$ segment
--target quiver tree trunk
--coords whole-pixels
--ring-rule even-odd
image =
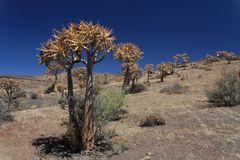
[[[109,82],[108,81],[108,75],[107,74],[103,75],[105,76],[105,83]]]
[[[64,106],[65,108],[64,95],[64,90],[62,90],[61,93],[61,108],[64,109],[65,109]]]
[[[151,72],[147,71],[147,83],[149,83],[149,77],[150,73]]]
[[[135,86],[135,78],[134,80],[133,78],[132,83],[131,89],[133,90]]]
[[[58,76],[56,73],[54,76],[54,80],[55,86],[57,84]]]
[[[80,142],[81,142],[80,129],[79,129],[77,120],[76,116],[75,103],[74,98],[73,85],[71,69],[67,69],[67,74],[68,92],[68,98],[69,116],[69,126],[70,134],[71,144],[72,150],[76,152],[80,150],[81,147]]]
[[[6,91],[8,98],[8,106],[10,107],[12,105],[13,101],[13,92],[12,91],[7,89]]]
[[[229,59],[227,59],[228,64],[231,64],[231,60]]]
[[[160,81],[163,82],[164,80],[164,76],[163,71],[160,71]]]
[[[129,84],[129,66],[127,66],[125,75],[123,84],[122,88],[122,92],[125,92],[127,87]]]
[[[83,146],[84,150],[88,151],[93,149],[94,145],[94,136],[93,117],[93,109],[94,105],[93,98],[93,77],[92,75],[93,65],[92,63],[88,61],[87,68],[87,80],[86,89],[85,100],[85,104],[83,112],[83,126],[81,135],[82,137],[83,142]]]

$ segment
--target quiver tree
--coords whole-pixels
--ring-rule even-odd
[[[228,65],[229,64],[232,62],[230,61],[236,58],[234,53],[233,52],[223,51],[218,51],[214,54],[220,59],[224,59],[227,60]]]
[[[153,66],[154,68],[153,64],[146,64],[144,68],[147,73],[147,81],[145,82],[150,83],[149,81],[150,77],[150,74],[154,73],[153,72]]]
[[[166,77],[166,73],[167,69],[165,63],[160,63],[162,64],[157,64],[157,67],[156,68],[159,73],[160,81],[163,82],[164,80],[165,75]]]
[[[66,30],[65,28],[61,31],[56,31],[53,37],[53,40],[51,40],[45,44],[43,46],[40,50],[41,52],[39,56],[42,63],[46,64],[50,61],[55,61],[65,68],[67,72],[68,82],[68,103],[69,107],[70,127],[71,139],[72,145],[74,149],[80,149],[80,142],[82,142],[83,148],[85,150],[89,150],[93,149],[94,143],[93,113],[93,68],[94,64],[101,62],[105,57],[112,49],[112,45],[114,38],[111,30],[100,25],[86,22],[81,22],[78,24],[71,23]],[[77,122],[75,108],[73,90],[72,73],[71,71],[74,64],[80,62],[86,65],[87,71],[86,91],[83,112],[83,125],[81,129],[81,137],[79,134],[79,130]]]
[[[54,80],[53,85],[55,86],[57,85],[58,75],[64,71],[64,68],[63,70],[62,66],[55,62],[56,63],[52,62],[50,62],[47,64],[47,68],[46,73],[48,75],[52,75],[54,76]]]
[[[137,83],[139,78],[143,75],[143,71],[142,70],[138,65],[139,64],[133,63],[132,63],[129,65],[130,79],[132,82],[131,90],[132,89],[134,89],[135,85],[135,83]]]
[[[138,59],[142,58],[142,54],[143,54],[138,46],[134,44],[130,43],[124,43],[117,45],[115,48],[115,58],[123,63],[121,68],[125,70],[124,80],[122,88],[122,92],[125,92],[128,85],[129,85],[130,79],[130,74],[129,67],[132,63],[136,63]]]
[[[6,92],[8,99],[8,105],[11,106],[13,102],[13,94],[19,91],[20,90],[19,85],[20,84],[16,81],[11,79],[2,79],[0,82],[0,89],[6,90],[4,91]]]
[[[68,98],[69,118],[69,127],[70,135],[72,150],[74,151],[78,151],[81,147],[81,141],[80,130],[76,116],[73,87],[72,73],[72,69],[74,64],[80,62],[81,55],[77,54],[71,50],[68,43],[70,35],[68,30],[71,30],[71,24],[69,29],[64,29],[60,31],[55,31],[53,37],[45,43],[43,43],[41,48],[38,50],[40,51],[39,55],[40,63],[45,65],[47,66],[51,63],[56,63],[67,71],[67,85],[68,93],[67,100]]]
[[[177,55],[173,56],[174,62],[176,67],[178,67],[178,66],[180,63],[182,56],[181,54],[175,54]]]
[[[79,67],[73,70],[73,76],[77,78],[78,80],[80,89],[81,89],[85,87],[86,87],[87,72],[87,71],[86,67]]]
[[[109,29],[100,25],[86,22],[81,22],[78,24],[70,24],[68,31],[70,36],[67,41],[73,53],[80,55],[80,60],[85,66],[86,64],[87,72],[86,90],[84,107],[83,112],[83,123],[81,136],[82,138],[83,146],[84,150],[92,150],[94,146],[94,137],[93,114],[93,109],[94,105],[93,98],[93,66],[98,63],[102,61],[106,56],[106,55],[112,51],[113,42],[115,38],[112,34],[112,30]]]
[[[186,54],[188,53],[184,53],[181,55],[183,64],[185,66],[189,63],[189,59],[190,59],[188,55]]]

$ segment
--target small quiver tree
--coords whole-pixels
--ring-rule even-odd
[[[135,85],[135,83],[137,83],[139,78],[143,75],[143,72],[141,68],[139,68],[138,64],[134,63],[130,63],[129,65],[128,63],[129,69],[129,78],[132,83],[131,85],[131,89],[134,89]],[[123,74],[125,75],[126,70],[123,70]]]
[[[214,54],[220,59],[228,60],[227,61],[227,63],[230,64],[231,62],[231,60],[233,60],[235,56],[236,55],[232,52],[224,51],[218,51]]]
[[[46,73],[48,75],[52,75],[54,76],[54,80],[53,85],[55,87],[57,85],[58,75],[64,71],[64,70],[61,66],[60,64],[59,66],[59,64],[55,62],[56,63],[50,62],[47,64],[47,68]],[[55,88],[54,89],[55,91]]]
[[[160,81],[163,82],[164,80],[164,76],[166,75],[166,71],[167,69],[165,64],[163,63],[159,64],[158,64],[156,68],[159,73]]]
[[[154,68],[153,64],[146,64],[145,66],[145,70],[147,73],[147,81],[145,81],[149,84],[150,83],[149,78],[150,80],[150,74],[154,73],[153,72],[153,66]]]
[[[180,61],[182,57],[182,55],[181,54],[177,54],[174,56],[173,57],[175,65],[175,67],[178,67],[179,63],[180,65]]]
[[[189,62],[189,58],[190,59],[188,55],[186,54],[188,53],[184,53],[180,56],[182,57],[182,62],[185,68],[186,66]]]
[[[122,87],[122,91],[123,93],[127,90],[126,89],[130,82],[130,73],[129,69],[131,64],[137,62],[137,60],[142,58],[142,54],[143,54],[138,46],[134,44],[130,43],[124,43],[117,45],[114,50],[115,50],[115,58],[123,63],[122,65],[122,69],[124,68],[125,71],[124,80]]]
[[[65,100],[64,95],[64,91],[67,90],[67,86],[64,84],[59,84],[57,87],[57,91],[61,94],[60,103],[62,109],[66,109],[63,107],[65,107],[65,103],[64,98]]]
[[[0,80],[0,89],[3,89],[6,93],[8,98],[8,102],[9,108],[13,103],[13,97],[14,93],[18,92],[20,89],[19,84],[16,80],[10,79],[4,79]]]

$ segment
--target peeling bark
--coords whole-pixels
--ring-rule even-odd
[[[129,83],[129,66],[127,66],[125,75],[123,84],[122,88],[122,92],[125,92],[127,87]]]
[[[77,119],[76,116],[75,105],[74,98],[73,85],[71,69],[67,69],[67,74],[68,92],[68,98],[69,116],[69,122],[70,136],[72,148],[73,151],[79,151],[81,147],[80,143],[81,139],[80,132],[78,125]]]
[[[82,137],[83,142],[83,146],[84,150],[89,151],[93,149],[94,145],[94,137],[93,118],[93,109],[94,105],[93,98],[93,77],[92,75],[93,65],[90,60],[89,62],[88,60],[87,69],[87,80],[86,89],[85,100],[85,104],[83,112],[83,126],[81,135]]]

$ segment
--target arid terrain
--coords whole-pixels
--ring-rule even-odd
[[[206,89],[212,88],[216,80],[220,78],[222,73],[238,70],[240,67],[240,61],[234,61],[230,64],[221,61],[215,63],[211,66],[202,65],[200,62],[196,62],[197,67],[189,66],[185,68],[178,68],[175,74],[167,76],[162,83],[152,75],[150,81],[151,85],[143,93],[131,94],[126,95],[124,103],[124,108],[127,112],[120,120],[108,123],[108,128],[115,128],[117,135],[117,140],[123,142],[127,149],[122,153],[108,157],[107,155],[103,154],[89,156],[76,154],[71,155],[63,148],[68,144],[63,135],[67,132],[66,125],[62,125],[68,114],[67,110],[62,110],[56,100],[56,92],[45,96],[42,92],[50,83],[49,79],[42,77],[34,77],[40,81],[32,79],[21,80],[22,85],[27,92],[39,92],[38,98],[30,104],[30,109],[12,112],[13,121],[3,123],[0,127],[0,160],[23,160],[58,159],[84,159],[82,160],[95,159],[128,160],[180,160],[184,159],[189,160],[235,160],[240,159],[240,109],[238,106],[234,107],[212,107],[208,101],[206,95]],[[161,126],[149,127],[140,127],[139,124],[143,118],[152,114],[160,114],[165,120],[166,124]],[[178,83],[183,85],[186,89],[183,94],[173,94],[161,93],[162,88]],[[111,79],[110,83],[104,86],[104,88],[121,88],[122,82]],[[146,79],[146,75],[139,80],[142,84]],[[56,151],[56,154],[51,154],[52,149]]]

